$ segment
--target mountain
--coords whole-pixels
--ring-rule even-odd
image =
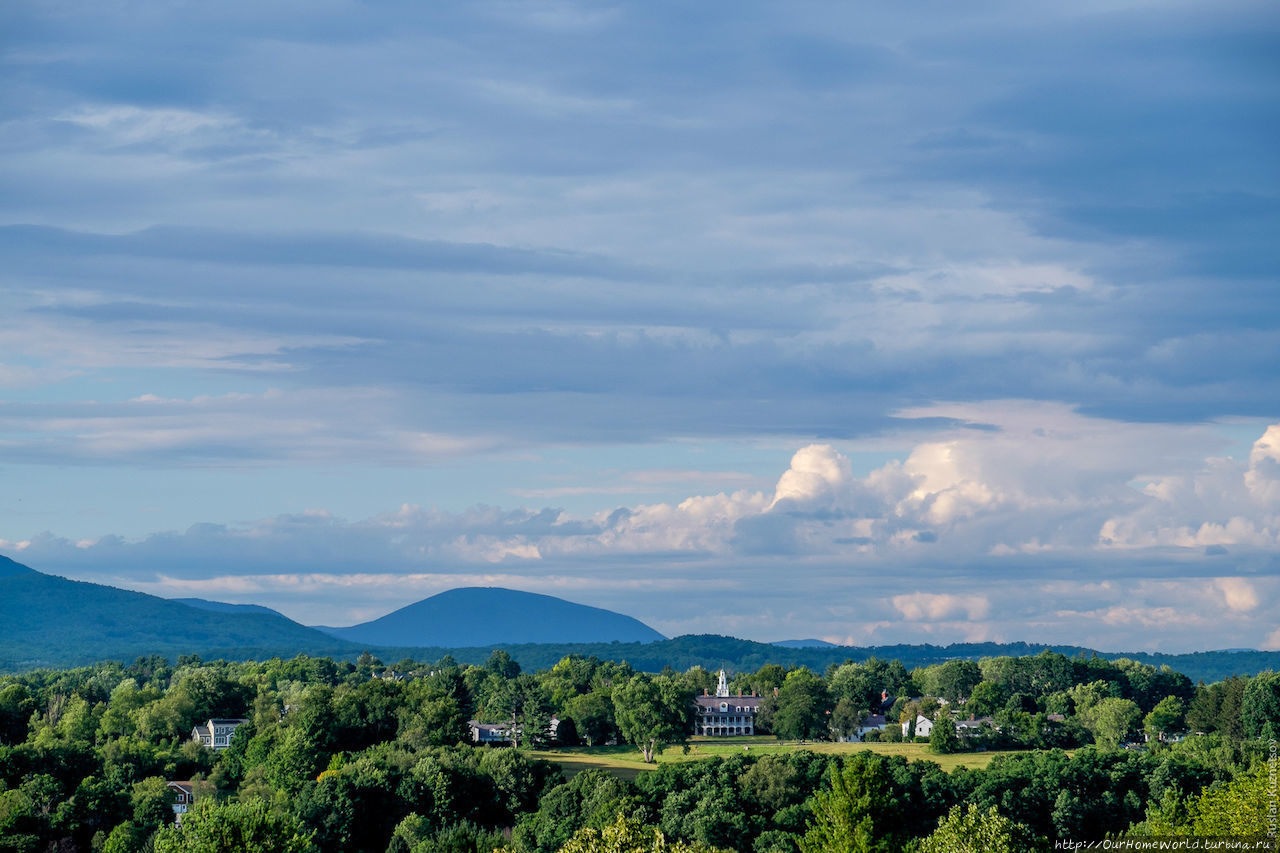
[[[0,578],[16,575],[21,575],[34,572],[35,571],[7,557],[0,556]]]
[[[0,558],[0,671],[78,665],[109,659],[129,661],[140,655],[162,654],[172,658],[180,654],[198,653],[203,657],[264,658],[274,655],[292,657],[300,653],[350,658],[361,649],[273,613],[241,612],[213,612],[155,596],[43,574],[6,558]]]
[[[499,588],[471,587],[450,590],[409,605],[370,622],[343,628],[322,627],[318,629],[345,640],[379,646],[418,647],[473,647],[500,644],[585,643],[648,643],[665,639],[661,634],[634,618],[603,609],[573,603],[551,596]]]
[[[456,589],[430,598],[363,625],[324,629],[307,628],[263,607],[194,600],[190,603],[46,575],[0,555],[0,672],[80,665],[110,659],[128,661],[141,655],[198,654],[205,658],[254,659],[305,654],[351,660],[366,649],[388,662],[407,657],[428,663],[449,654],[462,663],[483,663],[495,646],[506,649],[527,671],[548,668],[569,653],[631,663],[637,670],[655,672],[669,665],[680,672],[694,665],[737,672],[756,670],[766,663],[808,667],[818,672],[845,660],[898,659],[909,668],[957,659],[1033,655],[1047,649],[1069,656],[1125,657],[1157,666],[1167,665],[1197,681],[1280,670],[1280,652],[1236,649],[1180,654],[1100,652],[1077,646],[1020,643],[972,643],[843,647],[807,640],[769,644],[716,635],[685,635],[668,640],[632,618],[546,596],[500,589]]]
[[[169,599],[197,609],[213,612],[226,613],[252,613],[272,615],[287,619],[279,612],[261,605],[249,604],[235,604],[196,598]]]
[[[779,641],[775,641],[772,645],[787,648],[837,648],[837,645],[823,640],[810,638],[811,639],[796,639]]]

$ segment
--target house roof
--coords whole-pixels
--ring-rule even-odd
[[[505,732],[508,726],[504,723],[484,723],[472,720],[467,724],[474,729],[484,731],[500,731]]]
[[[700,706],[718,710],[721,703],[727,704],[731,707],[742,707],[755,710],[764,697],[757,696],[729,696],[725,697],[709,696],[696,696],[696,702]]]
[[[993,718],[988,716],[978,718],[969,720],[960,720],[956,721],[956,726],[966,728],[977,728],[984,724],[994,724]]]

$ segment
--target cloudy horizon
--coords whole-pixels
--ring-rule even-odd
[[[1265,2],[1135,2],[886,9],[823,3],[680,6],[486,2],[453,8],[327,2],[208,6],[14,4],[0,13],[4,78],[0,210],[0,553],[43,571],[165,595],[265,604],[307,624],[353,624],[456,585],[505,585],[616,609],[670,634],[710,632],[763,640],[809,637],[859,644],[992,640],[1079,644],[1114,651],[1280,648],[1280,347],[1277,10]]]

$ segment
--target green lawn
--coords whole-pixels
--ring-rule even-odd
[[[921,743],[815,743],[780,742],[771,737],[744,737],[740,738],[693,738],[686,753],[681,747],[670,747],[657,756],[657,761],[662,763],[703,760],[713,757],[747,753],[756,755],[808,750],[818,753],[849,753],[867,751],[882,755],[900,755],[910,761],[928,759],[949,772],[961,766],[977,769],[984,768],[999,752],[990,752],[937,755],[928,752],[928,745]],[[531,758],[558,763],[569,777],[591,767],[604,768],[623,778],[633,779],[645,771],[654,769],[657,764],[645,764],[639,751],[632,746],[584,747],[536,750],[527,753]]]

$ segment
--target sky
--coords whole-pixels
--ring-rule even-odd
[[[719,633],[764,641],[814,637],[854,645],[995,640],[1077,644],[1121,652],[1280,647],[1280,9],[1274,2],[876,3],[274,2],[17,2],[0,7],[0,553],[41,571],[153,593],[267,604],[306,624],[354,624],[454,586],[508,586],[622,611],[668,634]]]

